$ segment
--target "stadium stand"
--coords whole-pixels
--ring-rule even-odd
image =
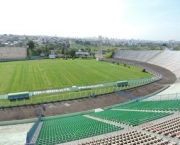
[[[43,121],[43,124],[36,143],[38,145],[50,144],[54,144],[66,142],[80,139],[95,136],[100,134],[104,134],[104,133],[116,131],[121,129],[123,128],[119,127],[109,124],[105,123],[82,116],[72,116],[74,117],[70,117],[57,119]]]
[[[180,88],[179,90],[180,86],[180,83],[176,83],[171,85],[169,85],[171,86],[161,92],[144,100],[144,101],[159,100],[167,100],[180,99]]]
[[[117,134],[121,130],[126,126],[137,129],[140,124],[144,125],[148,122],[162,118],[173,114],[172,110],[178,110],[180,107],[180,100],[153,101],[141,101],[131,100],[130,103],[127,102],[123,104],[119,104],[119,106],[114,105],[116,106],[110,110],[108,109],[100,112],[96,112],[92,111],[88,112],[88,115],[83,115],[87,113],[82,113],[70,115],[69,114],[61,116],[55,116],[48,118],[42,118],[42,126],[36,141],[35,144],[39,145],[50,144],[48,145],[65,143],[70,144],[71,141],[76,141],[90,137],[98,136],[104,134],[112,132],[117,132]],[[123,135],[118,135],[109,137],[105,137],[99,140],[95,140],[88,142],[83,143],[80,145],[93,144],[132,144],[130,145],[137,144],[154,144],[158,145],[165,144],[174,145],[177,143],[170,143],[170,141],[174,141],[173,139],[169,139],[165,140],[167,138],[159,136],[155,137],[150,132],[151,136],[146,134],[142,130],[132,132],[133,134],[137,134],[137,136],[129,135],[131,132],[127,133]],[[170,122],[170,127],[167,127],[166,134],[168,133],[170,136],[174,136],[174,133],[179,138],[179,124],[175,126],[175,122],[173,125],[174,120]],[[180,120],[179,121],[175,121],[177,124]],[[127,139],[123,136],[126,135]],[[164,111],[157,111],[162,110]],[[148,126],[145,127],[148,128]]]
[[[38,136],[35,144],[39,145],[50,144],[58,144],[81,139],[98,135],[105,134],[111,132],[122,130],[124,128],[110,124],[82,116],[84,114],[76,114],[72,116],[68,114],[61,117],[54,116],[49,119],[38,119],[30,130],[27,135],[27,143],[29,143],[37,129],[38,125],[41,123],[42,125]],[[126,125],[131,128],[136,128],[134,127],[140,124],[144,125],[144,123],[165,117],[172,114],[171,110],[172,111],[180,111],[180,100],[173,98],[175,100],[165,100],[165,96],[162,100],[151,100],[149,101],[145,100],[139,101],[133,100],[129,103],[119,104],[109,107],[113,110],[107,110],[99,112],[90,112],[89,115],[98,118],[116,123],[119,123],[120,126]],[[107,138],[103,138],[99,140],[94,140],[90,142],[86,142],[79,145],[92,144],[90,145],[105,144],[109,145],[112,144],[128,144],[132,145],[137,144],[154,144],[158,145],[167,144],[175,145],[177,143],[171,143],[163,138],[156,137],[155,135],[150,135],[143,132],[147,130],[151,133],[162,131],[161,133],[166,135],[179,137],[180,132],[179,128],[180,118],[175,118],[165,122],[147,126],[143,128],[144,130],[135,131],[131,131],[127,133],[112,136]],[[114,57],[146,62],[161,66],[166,67],[171,70],[172,69],[176,76],[180,75],[180,66],[178,65],[179,57],[178,59],[180,53],[176,53],[169,51],[140,51],[124,50],[120,50],[115,53]],[[129,99],[134,97],[126,93],[127,98]],[[161,59],[157,59],[160,55]],[[177,84],[177,91],[179,86]],[[110,95],[109,97],[111,100],[112,98]],[[170,57],[175,57],[176,59],[172,58]],[[167,55],[165,56],[161,57],[163,55]],[[173,92],[173,85],[172,90]]]
[[[180,110],[180,100],[158,100],[154,101],[138,101],[131,103],[122,105],[118,107],[115,108],[117,109],[126,109],[141,110],[155,110],[170,111],[175,111]]]
[[[155,51],[147,50],[142,51],[126,50],[120,50],[116,52],[113,57],[115,58],[119,58],[133,60],[139,61],[146,62],[149,60],[150,60],[154,57],[158,55],[164,51],[160,50],[153,50]]]
[[[178,51],[174,51],[166,50],[164,51],[156,57],[155,57],[149,61],[147,62],[149,63],[164,67],[172,71],[176,76],[178,79],[180,76],[180,67],[179,63],[180,59],[180,52]]]
[[[177,118],[173,118],[167,121],[164,121],[164,122],[149,126],[145,126],[141,128],[144,130],[145,130],[153,132],[157,132],[159,134],[167,135],[171,137],[175,137],[176,136],[178,138],[180,138],[180,117],[175,117]]]
[[[113,58],[125,59],[138,61],[145,62],[156,65],[160,66],[172,71],[176,76],[178,78],[180,78],[180,64],[179,66],[180,58],[180,51],[175,51],[167,50],[161,51],[163,50],[153,50],[143,51],[125,50],[118,50],[113,56]]]
[[[157,145],[165,145],[171,143],[167,140],[163,140],[162,138],[158,138],[155,136],[149,135],[145,133],[139,132],[141,131],[134,131],[128,132],[126,133],[113,136],[101,139],[88,142],[85,142],[77,145],[122,145],[126,144],[131,145],[139,145],[137,144],[146,145],[152,145],[150,144]]]
[[[121,123],[132,126],[136,126],[140,124],[154,120],[171,114],[173,113],[161,112],[145,112],[137,111],[135,114],[134,111],[117,110],[105,110],[105,111],[94,113],[89,115],[93,115],[92,116],[108,120],[114,121],[120,123]]]
[[[16,47],[0,47],[0,60],[5,60],[3,61],[10,59],[14,59],[14,60],[18,59],[22,59],[27,57],[27,50],[26,48]]]

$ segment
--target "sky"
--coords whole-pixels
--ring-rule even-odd
[[[104,37],[124,39],[133,39],[156,40],[173,40],[180,41],[180,0],[0,0],[0,34],[9,34],[32,35],[44,35],[66,37],[98,37],[99,34]]]

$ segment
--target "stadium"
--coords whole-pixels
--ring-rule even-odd
[[[20,74],[21,78],[25,78],[20,82],[31,82],[28,86],[24,84],[15,88],[19,79],[17,76],[13,79],[4,78],[4,83],[9,82],[9,89],[5,90],[5,85],[1,85],[1,89],[0,102],[0,128],[1,144],[7,144],[46,145],[61,144],[68,145],[72,144],[85,145],[95,145],[99,144],[112,145],[122,145],[126,144],[131,145],[142,144],[146,145],[155,144],[159,145],[172,144],[170,145],[180,144],[180,96],[179,92],[180,80],[180,52],[167,50],[140,51],[126,50],[117,50],[111,59],[97,58],[98,61],[94,60],[67,60],[63,66],[63,61],[59,60],[31,60],[26,61],[26,56],[22,59],[17,57],[19,61],[6,62],[2,61],[0,65],[1,70],[7,67],[13,68],[17,62],[19,67],[14,69],[20,72],[24,69],[20,68],[23,62],[25,66],[31,66],[31,62],[38,65],[43,65],[43,70],[39,67],[41,74],[32,85],[31,77],[26,75]],[[58,87],[56,72],[59,74],[59,70],[69,70],[65,73],[69,76],[61,75],[61,78],[68,78],[69,84],[64,81],[63,85],[59,88]],[[54,69],[46,79],[45,83],[41,85],[42,80],[41,77],[48,71],[44,66],[49,66],[48,61],[53,61]],[[81,69],[73,68],[76,72],[72,78],[70,74],[72,70],[68,66],[74,63]],[[64,68],[58,68],[59,66],[55,63],[61,63]],[[86,67],[82,67],[81,63],[84,63]],[[125,74],[123,74],[123,69],[125,69]],[[6,56],[6,59],[12,60]],[[103,72],[98,74],[99,70]],[[52,76],[52,80],[48,81]],[[29,86],[29,88],[23,87]]]

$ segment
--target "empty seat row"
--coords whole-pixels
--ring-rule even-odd
[[[145,130],[159,133],[160,134],[168,135],[172,137],[177,136],[179,139],[180,137],[180,117],[176,117],[176,118],[171,119],[167,121],[162,122],[154,125],[146,126],[142,127],[143,130]]]
[[[121,130],[119,129],[124,129],[110,124],[95,120],[82,116],[70,116],[72,117],[60,118],[49,120],[47,120],[43,121],[43,125],[42,126],[37,140],[36,145],[41,145],[48,144],[50,145],[62,143],[85,138],[94,136],[111,132]]]
[[[136,114],[134,111],[118,110],[105,110],[105,111],[89,114],[92,116],[115,122],[121,123],[132,126],[136,126],[140,124],[154,120],[171,114],[173,113],[157,112],[148,112],[136,111]]]
[[[89,142],[85,142],[78,145],[164,145],[169,144],[171,143],[167,140],[163,140],[162,138],[157,138],[156,136],[148,135],[147,134],[136,131],[131,131],[133,132],[130,132],[113,136],[100,139],[94,140]],[[173,143],[174,145],[177,143]]]
[[[117,109],[131,109],[146,110],[156,110],[171,111],[178,110],[176,111],[180,110],[180,100],[157,100],[153,101],[140,101],[134,102],[127,104],[122,105],[118,107],[115,108]]]

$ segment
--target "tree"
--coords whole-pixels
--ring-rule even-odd
[[[86,46],[85,51],[90,53],[91,50],[88,46],[87,48]]]
[[[68,49],[64,49],[64,55],[68,55],[69,54]]]
[[[47,44],[46,46],[48,50],[54,50],[54,48],[53,44]]]
[[[62,47],[61,52],[61,54],[64,54],[64,47]]]
[[[34,41],[30,40],[27,42],[27,44],[28,48],[33,49],[35,46]]]
[[[49,46],[48,48],[46,44],[44,51],[44,52],[47,57],[50,53],[50,49]]]
[[[175,45],[174,50],[178,50],[179,51],[180,50],[180,46],[176,46]]]
[[[90,42],[89,41],[85,41],[85,45],[90,45]]]
[[[143,69],[142,72],[146,72],[146,69]]]
[[[75,58],[75,54],[76,50],[72,49],[68,52],[68,55],[73,58],[74,56]]]
[[[36,52],[38,52],[36,53],[40,55],[42,53],[42,49],[41,48],[37,48]]]

